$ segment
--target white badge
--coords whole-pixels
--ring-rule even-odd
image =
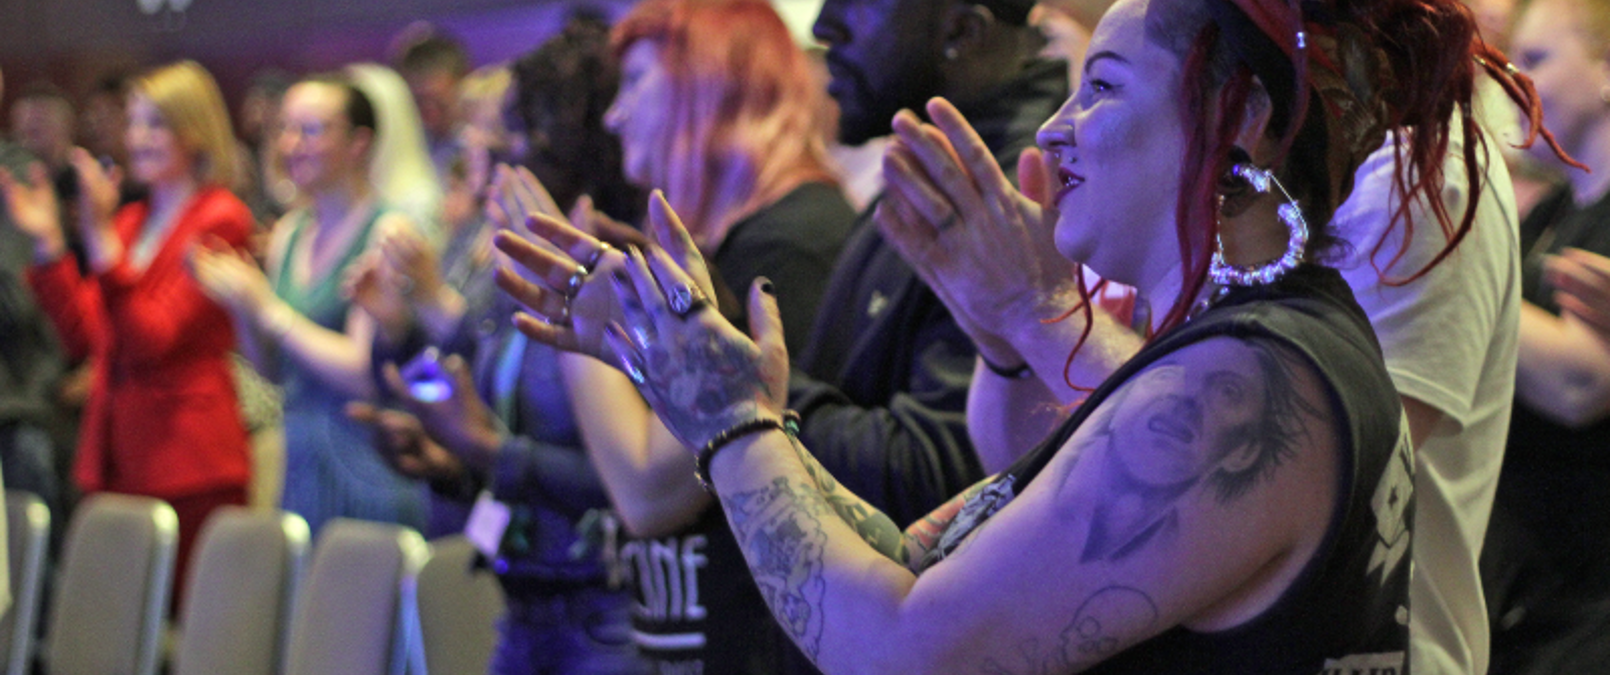
[[[465,525],[465,536],[480,552],[489,558],[496,559],[502,540],[511,520],[511,511],[510,507],[494,499],[490,491],[483,490],[479,495]]]

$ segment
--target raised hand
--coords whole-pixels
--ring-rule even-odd
[[[116,166],[106,167],[85,149],[76,147],[69,154],[68,159],[76,174],[79,186],[79,212],[80,226],[86,235],[109,229],[120,200],[120,188],[123,178],[122,170]]]
[[[504,439],[492,410],[481,400],[463,359],[456,354],[443,360],[441,365],[453,387],[450,395],[439,401],[425,401],[415,396],[404,381],[395,363],[387,363],[381,371],[388,389],[404,410],[416,418],[425,434],[471,468],[482,473],[490,470]]]
[[[716,435],[748,420],[781,417],[786,404],[786,385],[789,369],[781,321],[769,280],[757,279],[748,299],[752,340],[710,307],[707,293],[661,249],[651,249],[647,256],[634,247],[622,269],[610,277],[625,320],[611,325],[606,337],[614,362],[628,376],[676,438],[689,448],[700,449]]]
[[[1022,361],[1009,342],[1012,327],[1054,316],[1070,307],[1069,296],[1075,291],[1074,266],[1055,250],[1053,238],[1055,213],[1038,202],[1050,196],[1048,173],[1037,150],[1026,151],[1020,161],[1020,178],[1033,198],[1012,186],[986,145],[958,111],[944,99],[933,99],[926,108],[935,125],[925,125],[907,110],[894,118],[895,139],[886,153],[884,167],[888,189],[873,218],[886,238],[949,307],[958,322],[990,361],[1006,365]]]
[[[386,266],[402,284],[406,296],[416,301],[433,298],[445,288],[440,271],[440,258],[435,248],[423,237],[414,230],[406,228],[395,228],[381,234],[377,247]]]
[[[1584,250],[1567,248],[1560,255],[1551,257],[1544,263],[1548,282],[1556,289],[1554,299],[1562,311],[1579,319],[1603,339],[1610,343],[1610,259]]]
[[[60,224],[61,210],[47,171],[42,163],[34,162],[28,166],[28,176],[26,182],[20,181],[8,170],[0,168],[0,191],[4,196],[10,217],[19,230],[33,239],[35,248],[35,261],[43,263],[56,260],[66,253],[66,240]]]
[[[381,335],[389,342],[394,343],[402,339],[413,318],[413,314],[401,287],[403,280],[387,263],[383,252],[372,250],[364,253],[348,268],[342,281],[342,294],[374,319]]]
[[[486,204],[487,214],[500,229],[513,229],[532,214],[539,214],[558,219],[565,219],[565,214],[536,176],[528,168],[499,164],[494,170]]]
[[[273,290],[266,276],[248,253],[235,249],[216,237],[192,244],[187,259],[187,265],[192,276],[206,295],[238,316],[254,316],[274,298]]]
[[[534,242],[502,231],[493,242],[513,262],[513,267],[500,267],[496,279],[499,286],[530,311],[516,316],[516,325],[530,337],[562,349],[588,354],[615,364],[603,342],[604,328],[612,322],[619,322],[622,316],[618,301],[609,284],[595,283],[621,268],[626,259],[618,247],[583,232],[564,221],[539,214],[527,221]],[[676,265],[686,270],[705,297],[715,297],[708,269],[688,233],[658,190],[650,198],[649,217],[651,228]]]
[[[411,414],[400,410],[381,408],[366,402],[351,402],[345,407],[348,418],[374,428],[376,449],[391,468],[404,476],[427,481],[447,481],[457,479],[464,470],[464,463],[428,436],[418,418]]]

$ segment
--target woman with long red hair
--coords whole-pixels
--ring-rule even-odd
[[[829,133],[819,115],[825,96],[775,10],[765,0],[647,0],[637,5],[615,28],[611,39],[621,62],[621,87],[603,122],[621,141],[624,174],[635,184],[660,191],[650,208],[662,233],[668,206],[698,224],[685,235],[711,262],[715,277],[734,288],[746,288],[763,273],[774,281],[782,313],[792,329],[784,339],[792,349],[801,350],[832,269],[855,216],[833,177],[825,147]],[[710,576],[742,568],[742,561],[713,501],[687,469],[686,449],[656,418],[625,376],[595,358],[566,354],[560,363],[584,443],[619,517],[633,538],[621,547],[623,568],[632,576],[640,604],[633,616],[640,651],[666,671],[753,673],[777,672],[786,642],[756,628],[770,619],[753,583]],[[598,217],[585,202],[571,216],[581,226]],[[602,255],[579,261],[593,267]],[[664,551],[677,551],[669,564]]]
[[[662,252],[632,256],[617,294],[623,311],[609,335],[611,356],[695,456],[779,622],[826,672],[1300,673],[1406,669],[1414,458],[1403,415],[1370,325],[1338,272],[1322,265],[1342,242],[1326,229],[1361,163],[1393,132],[1415,135],[1395,170],[1403,202],[1440,192],[1450,135],[1463,134],[1467,175],[1479,195],[1478,130],[1469,113],[1477,70],[1486,70],[1538,119],[1530,87],[1477,38],[1471,13],[1455,0],[1292,1],[1276,0],[1120,0],[1096,27],[1078,91],[1039,133],[1046,165],[1025,164],[1025,184],[1051,187],[1047,209],[999,184],[991,191],[1009,198],[968,204],[892,191],[880,207],[884,228],[895,233],[925,232],[933,247],[989,245],[957,223],[959,210],[1017,213],[1027,232],[1044,235],[1066,259],[1136,289],[1158,308],[1155,333],[1034,450],[901,535],[890,521],[835,483],[802,445],[780,394],[788,364],[770,287],[757,283],[750,295],[750,339],[707,308],[705,285]],[[1021,415],[1044,351],[1067,353],[1070,341],[1025,341],[999,312],[1029,310],[1005,276],[991,280],[998,310],[957,317],[975,338],[998,386],[968,403]],[[938,128],[901,139],[890,162],[979,157],[983,146],[952,107],[938,101],[928,109]],[[1005,183],[999,172],[949,172],[932,178],[951,199],[965,196],[975,181]],[[1448,256],[1469,233],[1475,209],[1458,218],[1433,208],[1448,243],[1427,267]],[[942,297],[979,290],[935,284]]]

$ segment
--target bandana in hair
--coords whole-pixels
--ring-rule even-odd
[[[1387,105],[1381,93],[1391,84],[1384,55],[1359,28],[1338,20],[1325,3],[1312,0],[1300,3],[1293,0],[1207,0],[1210,13],[1236,56],[1254,71],[1275,104],[1270,127],[1280,131],[1287,147],[1303,122],[1312,89],[1326,109],[1331,148],[1345,150],[1340,158],[1357,164],[1382,144],[1388,121]]]

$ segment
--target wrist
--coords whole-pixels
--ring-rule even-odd
[[[276,300],[271,301],[253,300],[251,304],[253,308],[253,313],[261,330],[266,334],[276,343],[282,343],[293,328],[296,318],[296,311],[284,302]]]
[[[447,330],[456,325],[467,312],[467,303],[459,293],[444,284],[438,286],[436,292],[422,295],[413,304],[414,312],[419,319],[435,339],[445,339]]]
[[[703,446],[696,454],[696,477],[703,488],[711,494],[716,494],[711,475],[711,465],[717,453],[739,440],[758,434],[774,431],[780,431],[792,437],[797,436],[800,423],[800,415],[792,410],[787,410],[779,417],[758,417],[740,422],[720,432]]]
[[[462,460],[474,471],[481,475],[491,475],[506,438],[503,434],[493,430],[487,430],[473,434],[468,440],[466,452],[461,455]]]

